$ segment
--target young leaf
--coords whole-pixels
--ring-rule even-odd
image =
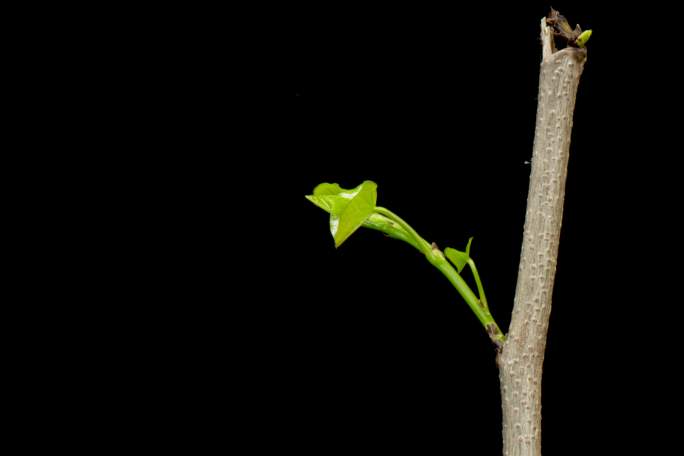
[[[377,197],[377,184],[371,181],[365,181],[360,185],[352,190],[343,189],[337,184],[322,183],[314,189],[314,194],[306,196],[311,202],[330,213],[330,228],[335,242],[335,246],[339,247],[351,234],[359,228],[375,209]]]
[[[585,47],[587,42],[591,36],[592,32],[592,30],[587,30],[583,32],[582,32],[575,41],[577,45],[581,48]]]
[[[348,203],[348,199],[335,195],[322,195],[318,196],[314,195],[306,195],[305,197],[310,201],[322,209],[329,213],[333,214],[333,213],[337,214],[341,212]]]
[[[339,215],[339,217],[332,216],[330,220],[331,232],[334,238],[336,247],[338,247],[355,231],[362,226],[363,222],[372,214],[376,206],[377,194],[377,186],[374,182],[366,181],[361,186],[360,190],[350,199],[349,203]]]
[[[337,184],[321,183],[314,190],[314,194],[305,196],[308,200],[332,215],[339,216],[344,210],[350,201],[359,191],[363,184],[360,185],[354,189],[349,190],[343,189]]]
[[[470,237],[466,247],[466,251],[464,252],[448,247],[444,251],[445,256],[456,266],[458,272],[460,273],[468,262],[470,258],[470,248],[473,237]]]
[[[338,195],[345,192],[351,192],[358,189],[359,187],[353,190],[346,190],[341,188],[338,184],[334,183],[333,184],[327,183],[322,183],[315,187],[314,192],[314,196],[329,195]]]

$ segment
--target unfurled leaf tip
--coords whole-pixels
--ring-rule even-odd
[[[467,262],[468,257],[465,252],[462,252],[452,248],[447,247],[444,252],[445,256],[453,263],[459,273],[463,270]]]
[[[575,41],[577,45],[581,48],[584,48],[587,42],[591,36],[592,34],[592,30],[590,29],[581,33]]]

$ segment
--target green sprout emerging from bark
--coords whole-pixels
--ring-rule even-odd
[[[392,238],[401,240],[409,244],[425,255],[426,259],[446,277],[466,302],[486,330],[490,338],[499,351],[503,346],[505,337],[490,312],[480,277],[474,261],[470,256],[471,237],[464,252],[448,247],[443,253],[435,243],[430,244],[400,217],[384,207],[377,206],[377,184],[371,181],[365,181],[354,189],[343,189],[337,184],[322,183],[315,188],[312,195],[306,195],[307,199],[330,214],[329,223],[335,246],[338,247],[358,229],[362,227],[380,231]],[[470,269],[477,285],[477,296],[470,288],[460,274],[467,265]]]

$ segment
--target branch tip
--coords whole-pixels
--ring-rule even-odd
[[[583,32],[579,24],[573,29],[567,19],[556,10],[552,8],[548,16],[542,19],[542,40],[544,43],[544,55],[545,61],[547,56],[556,52],[555,42],[554,38],[559,37],[567,48],[584,48],[591,34],[591,31]],[[550,46],[550,54],[547,45]]]

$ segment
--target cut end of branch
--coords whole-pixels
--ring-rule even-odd
[[[569,46],[559,50],[556,48],[554,28],[547,24],[547,19],[545,16],[541,21],[542,56],[543,62],[550,62],[555,57],[559,57],[566,54],[570,54],[579,62],[583,62],[586,58],[587,53],[585,48],[573,47]]]
[[[586,57],[586,52],[585,45],[592,31],[583,32],[580,26],[577,24],[573,30],[566,18],[560,14],[557,10],[551,9],[549,15],[541,19],[541,34],[543,50],[543,60],[548,62],[555,53],[572,53],[579,60],[583,61]],[[556,43],[557,37],[562,45],[566,45],[563,49],[557,50]]]
[[[543,54],[543,60],[546,61],[550,60],[551,56],[556,52],[555,44],[553,36],[553,29],[547,25],[547,18],[543,17],[541,20],[541,34]]]

